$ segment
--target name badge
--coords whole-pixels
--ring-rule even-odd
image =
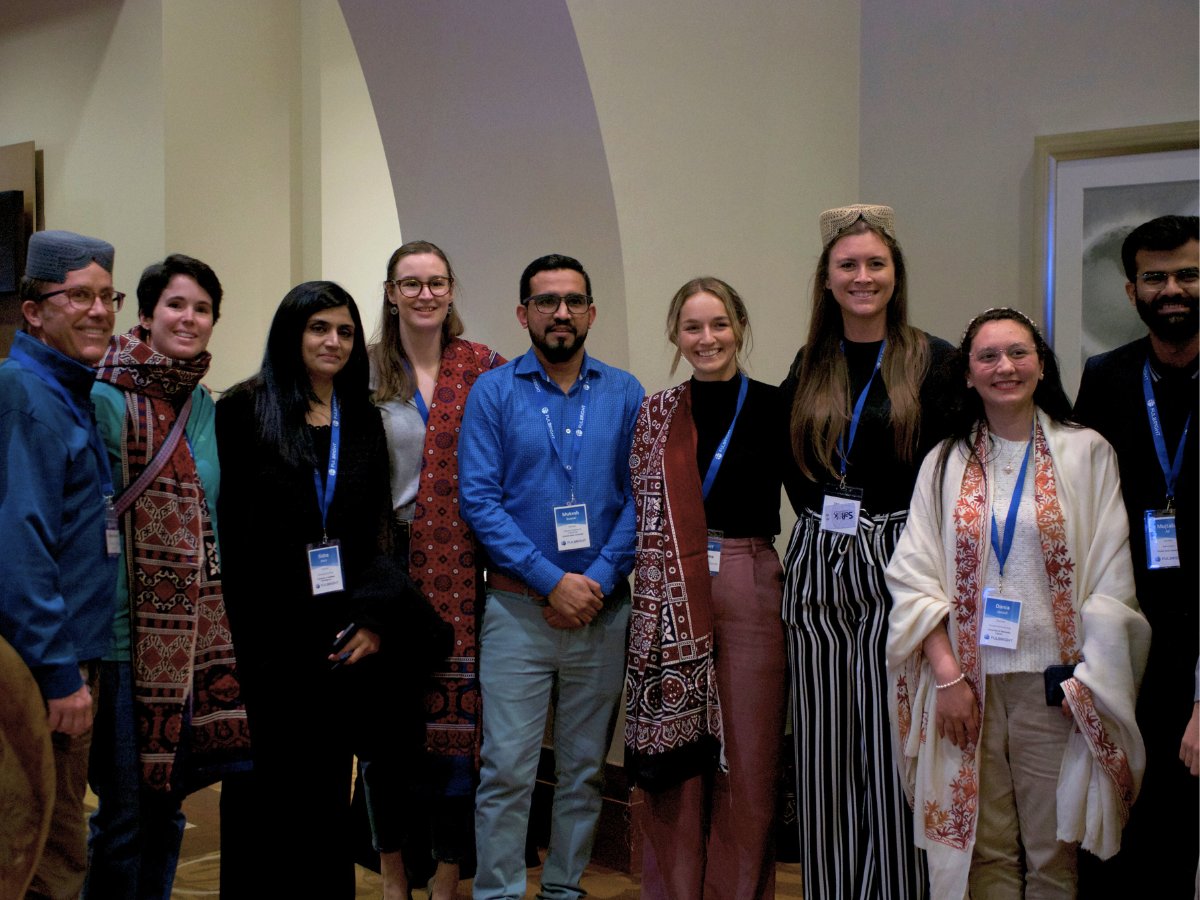
[[[854,487],[835,485],[828,485],[825,489],[820,530],[847,535],[856,535],[858,527],[858,521],[863,495],[863,489]]]
[[[1145,524],[1147,565],[1148,569],[1176,568],[1180,566],[1176,527],[1176,518],[1174,512],[1150,510],[1145,512]]]
[[[723,532],[719,530],[709,530],[707,540],[707,555],[709,574],[713,576],[719,575],[722,544],[723,540]]]
[[[328,593],[345,590],[339,543],[335,540],[318,544],[312,544],[307,547],[308,564],[313,595],[317,596]]]
[[[105,497],[105,540],[106,552],[109,558],[119,558],[121,550],[121,540],[118,519],[112,497]]]
[[[980,630],[980,645],[997,647],[1004,649],[1016,649],[1017,645],[1022,601],[1015,599],[1002,597],[994,593],[992,588],[986,588],[984,592],[984,600],[983,617]]]
[[[562,506],[558,506],[553,508],[558,551],[566,551],[590,548],[590,540],[586,504],[569,504]]]

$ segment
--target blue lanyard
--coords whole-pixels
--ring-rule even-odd
[[[424,424],[428,425],[429,414],[429,410],[419,389],[414,382],[414,393],[413,398],[417,409],[422,419]]]
[[[101,493],[104,498],[110,500],[115,494],[112,475],[107,453],[94,421],[78,404],[62,385],[42,363],[30,355],[20,345],[14,345],[10,351],[10,358],[17,360],[34,375],[51,389],[69,408],[78,426],[88,434],[89,445],[97,460],[101,478]]]
[[[876,375],[880,369],[886,346],[886,339],[881,344],[875,365],[868,381],[861,392],[856,402],[850,422],[848,440],[845,433],[839,436],[840,475],[844,483],[846,473],[848,457],[852,448],[863,409],[868,395]],[[841,348],[844,354],[844,341]]]
[[[1005,530],[1002,544],[998,531],[997,523],[993,508],[991,512],[991,545],[998,561],[1000,577],[1002,581],[1004,566],[1012,548],[1018,512],[1033,442],[1032,434],[1024,454],[1020,472],[1018,476],[1010,502],[1005,524]]]
[[[413,399],[416,407],[422,419],[424,424],[428,425],[429,409],[420,391],[419,386],[413,368],[408,360],[404,359],[403,364],[406,371],[413,384]]]
[[[544,404],[539,408],[545,419],[552,447],[565,473],[571,492],[571,503],[575,503],[575,489],[576,477],[575,468],[581,452],[581,442],[587,407],[587,393],[590,389],[590,375],[585,378],[581,376],[582,384],[579,395],[580,403],[577,424],[573,430],[569,425],[565,430],[569,436],[573,432],[576,439],[569,443],[565,456],[557,437],[556,428],[551,418],[549,406]],[[537,395],[545,393],[538,383],[538,376],[535,372],[531,382]],[[567,402],[568,396],[563,402]]]
[[[314,467],[314,481],[321,518],[324,539],[328,512],[332,502],[335,492],[339,459],[340,439],[340,408],[335,393],[331,398],[331,436],[326,477],[323,485],[319,471]]]
[[[727,432],[718,446],[710,463],[702,484],[702,496],[706,500],[711,490],[726,451],[731,439],[748,391],[748,378],[740,374],[741,379],[734,416]]]
[[[1182,468],[1185,443],[1191,420],[1191,413],[1189,412],[1172,462],[1168,463],[1168,456],[1163,429],[1152,388],[1151,368],[1148,359],[1143,368],[1142,381],[1147,411],[1151,427],[1151,433],[1159,463],[1166,483],[1166,495],[1169,509],[1173,498],[1176,484]]]

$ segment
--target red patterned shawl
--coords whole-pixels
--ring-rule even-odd
[[[713,657],[711,578],[708,571],[706,521],[696,457],[697,437],[690,406],[690,385],[685,383],[645,399],[636,424],[630,461],[637,520],[637,542],[626,678],[625,768],[639,785],[651,790],[666,788],[712,767],[722,753],[723,733]]]
[[[437,686],[426,695],[427,724],[426,743],[428,751],[445,756],[478,756],[480,698],[477,680],[477,642],[476,619],[479,585],[474,537],[460,513],[458,485],[458,440],[468,393],[480,374],[504,363],[505,359],[484,345],[454,338],[444,347],[429,412],[410,543],[410,576],[439,616],[454,628],[454,650],[442,670],[433,674]]]
[[[224,765],[246,758],[249,734],[223,596],[213,528],[204,492],[188,442],[181,439],[152,482],[125,514],[123,536],[130,605],[135,709],[143,784],[154,790],[193,790],[222,777]],[[123,389],[127,406],[121,434],[121,471],[127,486],[137,478],[166,439],[184,399],[195,390],[209,366],[209,353],[188,361],[174,360],[151,349],[140,326],[117,337],[98,368],[97,379]],[[187,772],[177,772],[176,759],[185,716],[191,708]]]

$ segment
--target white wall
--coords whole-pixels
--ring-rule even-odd
[[[1015,0],[1001,4],[987,0],[862,0],[861,179],[863,199],[895,206],[898,232],[909,263],[913,317],[918,325],[956,341],[971,314],[992,305],[1013,305],[1041,320],[1035,280],[1034,137],[1041,135],[1196,119],[1198,102],[1197,4],[1192,0],[1144,0],[1135,4],[1087,0]]]

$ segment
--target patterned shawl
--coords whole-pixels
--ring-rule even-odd
[[[479,752],[480,698],[477,680],[477,641],[476,620],[479,586],[474,537],[460,513],[458,490],[458,438],[468,393],[480,374],[506,361],[484,345],[453,338],[444,348],[429,411],[410,544],[410,576],[437,614],[454,628],[454,648],[442,671],[433,673],[436,685],[426,696],[427,723],[426,746],[430,752],[443,756],[476,758]]]
[[[688,382],[645,399],[637,421],[630,460],[637,519],[637,543],[626,679],[625,767],[637,784],[648,790],[663,790],[723,763],[723,731],[714,665],[711,580],[708,570],[706,521],[696,457],[697,436],[691,412]]]
[[[129,586],[135,710],[143,784],[159,791],[194,790],[223,776],[225,767],[247,760],[249,734],[222,592],[219,565],[209,510],[188,441],[181,440],[152,482],[125,514],[124,553]],[[144,330],[136,326],[128,335],[118,335],[98,368],[97,379],[124,390],[127,412],[121,427],[121,470],[125,485],[134,482],[165,440],[181,405],[207,371],[211,357],[205,353],[190,361],[172,359],[150,349]],[[179,747],[186,719],[190,719],[189,746]],[[186,772],[175,770],[179,752],[187,759]]]
[[[1083,491],[1098,493],[1095,507],[1072,509],[1074,534],[1069,536],[1046,428],[1039,418],[1034,443],[1034,500],[1061,661],[1079,665],[1063,686],[1077,726],[1065,749],[1057,796],[1057,837],[1077,842],[1103,858],[1115,852],[1140,780],[1145,755],[1133,719],[1133,703],[1148,643],[1148,627],[1136,607],[1115,460],[1108,445],[1073,428],[1078,444],[1103,445],[1103,459],[1066,460],[1082,470]],[[894,692],[891,701],[894,734],[910,800],[916,805],[917,845],[927,849],[934,897],[964,897],[978,813],[979,781],[978,745],[958,749],[931,731],[936,708],[936,680],[918,648],[926,633],[944,617],[948,606],[936,596],[947,585],[952,592],[947,624],[956,656],[977,697],[982,722],[986,680],[977,649],[989,522],[989,489],[982,464],[989,438],[984,425],[975,437],[975,456],[966,462],[953,512],[954,534],[944,534],[928,520],[942,521],[950,498],[939,508],[915,497],[908,528],[887,572],[895,600],[887,645]],[[954,570],[944,575],[923,569],[921,559],[952,554]],[[947,464],[946,483],[952,483],[954,466]],[[917,491],[930,486],[923,476]]]

